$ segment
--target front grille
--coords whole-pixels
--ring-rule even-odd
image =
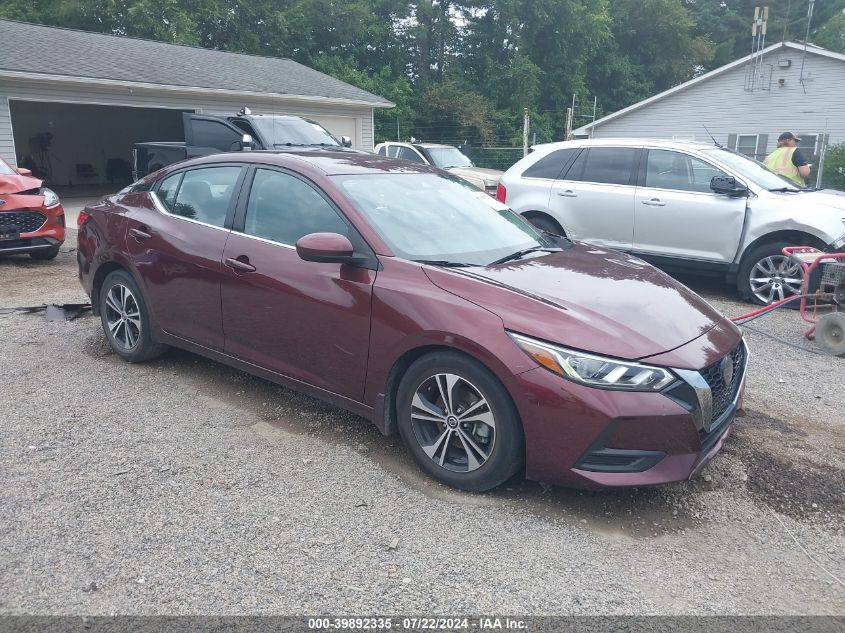
[[[741,341],[727,356],[705,368],[700,373],[710,387],[712,395],[712,423],[717,422],[728,409],[735,398],[742,379],[746,352],[745,347]],[[722,362],[728,357],[732,367],[732,376],[729,383],[725,381],[725,372]]]
[[[29,233],[39,230],[45,223],[47,219],[45,215],[37,212],[25,211],[9,211],[7,212],[0,212],[0,233],[8,232]]]

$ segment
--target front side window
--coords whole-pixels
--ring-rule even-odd
[[[714,176],[727,176],[724,172],[713,166],[701,160],[680,152],[664,150],[649,150],[646,168],[646,175],[645,186],[650,187],[695,192],[711,192],[710,183]]]
[[[336,175],[332,177],[397,256],[410,260],[446,262],[483,266],[522,249],[547,247],[548,243],[526,220],[485,193],[457,178],[438,174],[393,174]]]
[[[175,198],[172,208],[168,207],[173,214],[223,228],[236,183],[241,173],[241,167],[225,166],[195,169],[185,172]]]
[[[567,173],[566,179],[586,182],[622,185],[627,185],[631,183],[631,178],[639,149],[634,148],[592,147],[581,153]]]
[[[251,189],[247,206],[244,229],[246,234],[271,240],[287,245],[293,246],[302,237],[311,233],[321,232],[336,233],[349,237],[349,230],[347,225],[338,213],[314,187],[298,178],[282,172],[266,169],[257,169]]]
[[[745,156],[722,148],[709,148],[701,151],[731,169],[736,170],[741,177],[751,181],[768,190],[786,188],[797,191],[799,190],[793,181],[771,171],[761,163]]]
[[[425,162],[419,154],[414,150],[410,148],[400,146],[397,157],[403,159],[421,163]]]
[[[226,125],[221,122],[195,119],[191,123],[193,135],[193,145],[197,147],[208,147],[218,149],[222,151],[236,151],[240,149],[240,145],[242,138],[242,134]]]

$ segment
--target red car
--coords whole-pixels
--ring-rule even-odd
[[[386,434],[398,432],[422,470],[450,485],[473,491],[492,489],[523,469],[528,479],[585,488],[658,484],[692,478],[719,449],[730,429],[742,395],[748,354],[739,330],[694,293],[642,261],[620,253],[540,233],[510,209],[459,179],[427,166],[365,154],[288,152],[214,155],[173,165],[86,209],[79,218],[78,257],[80,278],[115,352],[132,363],[154,358],[172,344],[331,402],[372,420]]]
[[[64,210],[57,195],[49,189],[42,186],[43,182],[39,179],[32,177],[30,171],[22,168],[15,170],[0,157],[0,255],[23,253],[28,253],[34,259],[45,260],[55,258],[65,238],[65,221]]]

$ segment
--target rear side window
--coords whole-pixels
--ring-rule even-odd
[[[160,201],[169,212],[173,213],[175,200],[179,185],[184,174],[180,172],[169,176],[163,180],[161,182],[156,193]]]
[[[386,148],[383,146],[378,149],[378,154],[382,156],[386,156]]]
[[[242,139],[242,135],[221,122],[202,120],[193,120],[191,124],[193,131],[193,144],[197,147],[209,147],[218,149],[222,151],[236,151],[240,149],[240,143]]]
[[[560,174],[573,157],[579,148],[567,148],[555,151],[544,157],[529,167],[523,172],[522,176],[526,177],[552,180],[557,179]]]
[[[215,226],[223,227],[228,209],[241,171],[241,167],[229,166],[196,169],[186,172],[178,189],[171,213]]]
[[[611,184],[626,185],[631,184],[631,179],[639,149],[631,148],[593,147],[581,153],[567,172],[566,180]]]

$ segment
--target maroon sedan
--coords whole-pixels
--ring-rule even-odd
[[[523,469],[528,479],[579,487],[650,485],[692,478],[719,449],[729,431],[743,391],[748,354],[739,330],[693,292],[636,258],[539,232],[508,208],[458,179],[426,166],[364,154],[287,152],[216,155],[173,165],[88,208],[80,216],[78,256],[80,278],[115,352],[132,363],[152,359],[171,345],[186,349],[326,400],[371,419],[385,435],[398,431],[419,466],[437,480],[467,490],[490,490]]]

